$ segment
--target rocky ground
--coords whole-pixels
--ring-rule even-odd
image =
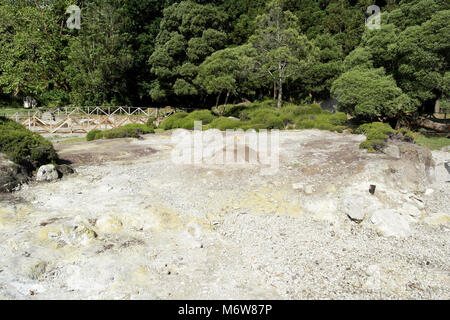
[[[427,150],[409,144],[394,143],[382,154],[370,154],[358,148],[363,136],[309,130],[280,132],[280,168],[276,175],[264,175],[261,165],[244,164],[240,165],[176,165],[171,162],[172,143],[169,134],[148,135],[142,140],[125,139],[56,145],[60,156],[74,164],[77,174],[49,183],[31,183],[15,193],[0,196],[0,299],[334,299],[450,299],[450,182],[450,177],[443,164],[450,160],[450,153],[437,151],[431,155]],[[376,185],[375,194],[369,194],[369,185]]]

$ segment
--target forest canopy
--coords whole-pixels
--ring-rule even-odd
[[[286,101],[304,103],[317,102],[331,97],[339,100],[343,111],[362,118],[392,117],[433,112],[436,103],[447,109],[450,92],[450,74],[448,70],[450,50],[450,3],[444,0],[376,1],[382,12],[380,29],[368,29],[364,23],[370,15],[365,11],[374,1],[362,0],[183,0],[0,0],[0,100],[3,104],[29,96],[46,106],[85,105],[123,105],[145,107],[171,106],[203,109],[221,104],[272,97],[278,100],[278,108]],[[81,29],[67,29],[67,6],[77,4],[81,9]]]

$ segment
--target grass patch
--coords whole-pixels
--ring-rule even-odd
[[[59,140],[55,143],[60,144],[69,144],[80,143],[86,141],[86,138],[82,137],[79,137],[75,138],[71,138]]]
[[[429,148],[431,150],[439,150],[443,148],[443,147],[450,146],[450,138],[440,137],[431,136],[427,136],[422,134],[417,134],[414,140],[416,144]]]
[[[39,135],[30,131],[23,126],[13,121],[3,117],[0,117],[0,152],[4,153],[10,160],[25,167],[30,170],[33,170],[43,165],[57,162],[58,158],[57,154],[51,142]]]

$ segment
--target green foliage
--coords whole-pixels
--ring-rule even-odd
[[[122,31],[125,26],[125,20],[120,0],[95,0],[88,3],[83,11],[81,27],[78,36],[70,39],[68,50],[68,64],[65,70],[71,89],[71,101],[77,105],[102,105],[106,103],[112,105],[123,105],[129,103],[127,96],[127,84],[124,76],[132,66],[133,60],[132,51],[128,43],[130,36]]]
[[[203,87],[209,94],[218,94],[217,101],[218,104],[222,92],[226,92],[233,95],[242,94],[251,94],[256,86],[254,77],[252,77],[255,66],[254,57],[257,54],[252,46],[244,45],[242,46],[229,48],[215,52],[202,63],[199,67],[196,83]]]
[[[401,89],[397,87],[395,80],[390,76],[385,75],[383,68],[378,69],[354,68],[340,76],[333,84],[331,91],[340,103],[340,109],[352,115],[369,119],[373,119],[384,116],[392,117],[413,112],[415,109],[409,97],[403,93]]]
[[[282,1],[274,0],[267,3],[267,13],[259,16],[256,21],[257,27],[254,35],[250,38],[250,42],[256,51],[256,64],[261,75],[265,77],[270,85],[276,84],[278,100],[277,105],[281,109],[283,96],[283,86],[287,80],[294,80],[314,62],[318,55],[318,50],[310,40],[304,35],[300,34],[296,25],[297,21],[296,17],[288,10],[284,10]]]
[[[119,128],[108,130],[103,131],[97,130],[90,131],[85,139],[88,141],[103,139],[130,138],[139,138],[141,135],[146,134],[155,133],[154,129],[142,124],[129,124]]]
[[[22,165],[32,171],[42,165],[43,165],[55,162],[58,160],[58,156],[51,143],[41,136],[28,130],[23,126],[11,120],[1,117],[0,118],[0,152],[4,153],[12,161]]]
[[[198,73],[198,66],[210,55],[216,51],[225,48],[227,37],[224,30],[227,14],[219,8],[211,4],[202,5],[191,1],[181,1],[170,6],[164,10],[164,14],[156,40],[155,49],[149,60],[152,72],[157,78],[150,91],[152,98],[157,101],[169,101],[174,100],[185,105],[186,100],[176,99],[177,97],[194,96],[199,95],[199,88],[195,83],[195,79]]]
[[[450,28],[448,22],[450,18],[450,6],[445,1],[431,0],[415,0],[411,1],[402,1],[397,9],[383,15],[384,22],[379,30],[367,30],[364,34],[358,52],[364,52],[372,61],[361,59],[359,65],[368,65],[372,64],[374,68],[384,68],[387,74],[393,77],[397,85],[407,97],[401,99],[405,105],[401,106],[409,112],[432,113],[436,100],[448,94],[443,86],[445,75],[449,67],[450,35]]]
[[[299,106],[292,104],[288,104],[279,110],[272,99],[259,102],[228,106],[224,113],[227,117],[216,117],[208,110],[195,111],[189,114],[185,113],[178,113],[165,120],[159,127],[166,130],[178,128],[193,129],[194,125],[194,121],[202,121],[206,129],[216,128],[220,130],[233,129],[241,129],[245,130],[252,129],[258,130],[263,129],[271,130],[276,129],[296,128],[301,129],[316,129],[342,132],[346,127],[347,115],[343,113],[339,113],[333,114],[327,111],[323,111],[317,104]],[[235,116],[239,114],[239,118]]]
[[[169,130],[178,128],[182,128],[181,124],[182,124],[184,120],[188,115],[189,114],[185,112],[182,112],[172,115],[162,122],[159,127],[160,129]]]
[[[216,119],[208,126],[207,125],[207,129],[211,129],[213,128],[218,129],[222,131],[224,131],[228,129],[236,129],[240,127],[240,121],[224,117],[220,117]]]
[[[100,130],[92,130],[87,134],[86,139],[87,141],[91,141],[95,140],[103,138],[102,137],[102,131]]]
[[[156,129],[156,125],[154,123],[156,119],[152,117],[151,117],[147,120],[146,125],[147,127],[152,129]]]
[[[391,135],[396,132],[388,124],[379,122],[375,122],[371,123],[364,124],[357,128],[356,132],[354,133],[367,135],[367,140],[361,143],[360,146],[361,149],[367,149],[371,152],[375,152],[381,148],[389,137]]]

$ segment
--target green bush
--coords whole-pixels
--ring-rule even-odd
[[[101,138],[102,131],[98,130],[93,130],[91,131],[87,134],[86,139],[87,141],[91,141],[96,140]]]
[[[139,138],[143,134],[154,133],[154,129],[142,124],[129,124],[119,128],[108,130],[103,131],[97,130],[90,131],[86,137],[87,141],[90,141],[102,139],[130,138]]]
[[[211,123],[216,118],[212,113],[210,110],[198,110],[191,113],[187,116],[188,119],[196,121],[202,121],[203,125],[206,125]]]
[[[182,120],[188,116],[188,113],[184,112],[179,112],[181,113],[176,113],[172,115],[166,119],[160,124],[159,128],[166,130],[176,129],[182,127],[179,125],[181,120]]]
[[[218,129],[222,131],[229,129],[236,129],[240,127],[241,123],[239,120],[230,119],[225,117],[221,117],[216,119],[208,125],[207,129],[211,129],[213,128]]]
[[[395,130],[392,129],[389,124],[378,122],[368,123],[362,125],[354,132],[358,134],[362,134],[366,135],[367,139],[365,142],[361,143],[360,148],[363,149],[368,149],[371,153],[381,149],[390,135],[395,133]]]
[[[344,113],[339,113],[333,114],[328,111],[323,111],[319,104],[311,104],[299,106],[291,103],[288,103],[280,109],[276,108],[276,101],[272,100],[267,100],[263,101],[257,101],[253,103],[227,106],[224,112],[224,117],[217,118],[210,110],[198,110],[191,113],[179,113],[172,116],[165,120],[159,127],[166,130],[178,128],[191,129],[194,127],[194,121],[202,121],[206,128],[216,128],[221,130],[241,128],[245,130],[253,128],[258,130],[263,129],[283,129],[287,128],[291,129],[295,128],[302,129],[318,129],[342,132],[346,128],[344,125],[347,121],[347,115]],[[239,118],[239,121],[228,117]]]
[[[147,120],[146,125],[147,127],[153,129],[153,130],[156,129],[156,125],[154,124],[155,118],[153,117],[151,117]]]
[[[10,160],[23,166],[30,170],[34,170],[40,166],[51,163],[55,163],[58,159],[57,153],[50,142],[38,134],[31,132],[23,126],[11,120],[1,117],[0,118],[0,152],[4,153]]]
[[[333,125],[340,126],[346,123],[348,120],[347,114],[342,112],[338,112],[334,114],[331,114],[330,119],[330,121]]]

